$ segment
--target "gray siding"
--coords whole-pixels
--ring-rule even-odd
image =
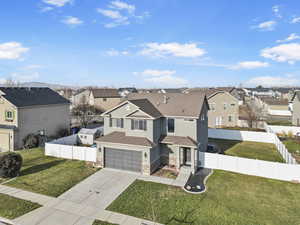
[[[298,126],[300,125],[299,123],[298,125],[298,121],[300,124],[300,102],[298,98],[296,96],[293,103],[293,110],[292,119],[293,125]]]

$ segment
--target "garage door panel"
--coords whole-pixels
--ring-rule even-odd
[[[134,151],[122,149],[105,148],[105,167],[131,171],[137,172],[141,172],[142,160],[142,153],[138,151]]]
[[[9,139],[10,141],[9,137],[10,138],[9,134],[5,133],[0,133],[0,152],[10,151],[9,150],[10,144]]]

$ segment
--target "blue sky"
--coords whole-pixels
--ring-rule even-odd
[[[150,87],[211,86],[240,85],[249,86],[264,85],[262,86],[300,85],[300,2],[296,0],[277,1],[247,0],[212,0],[206,1],[190,0],[62,0],[2,0],[0,11],[0,83],[9,78],[22,82],[35,81],[74,85],[91,85],[117,87],[122,86]]]

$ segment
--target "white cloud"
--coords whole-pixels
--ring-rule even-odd
[[[291,43],[287,44],[283,44],[270,48],[266,48],[261,51],[261,56],[271,59],[278,62],[287,62],[291,64],[295,63],[296,61],[300,61],[300,43]]]
[[[256,86],[261,85],[264,87],[268,87],[283,86],[293,86],[298,85],[300,84],[300,80],[289,76],[276,76],[278,77],[272,76],[258,76],[260,77],[255,77],[246,82],[246,84]]]
[[[129,55],[129,52],[127,51],[120,51],[113,49],[109,49],[111,50],[107,50],[105,53],[105,55],[112,56],[124,56]]]
[[[182,44],[175,42],[165,43],[161,43],[151,42],[153,43],[148,43],[144,45],[144,49],[143,49],[139,52],[141,55],[145,55],[159,57],[173,56],[176,57],[186,57],[193,58],[202,56],[207,53],[206,52],[205,50],[198,47],[196,43],[192,43]]]
[[[275,16],[279,18],[282,18],[282,15],[280,13],[280,6],[278,5],[274,5],[272,8],[272,10]]]
[[[299,23],[300,23],[300,17],[296,17],[292,19],[291,22],[292,24]]]
[[[280,43],[292,41],[298,39],[300,39],[300,36],[295,33],[293,33],[289,35],[286,39],[282,40],[278,40],[275,42]]]
[[[98,12],[104,16],[109,18],[113,20],[113,22],[107,23],[105,25],[106,28],[111,28],[116,27],[122,25],[127,25],[131,23],[128,21],[128,17],[124,16],[118,11],[114,10],[102,9],[97,9],[97,13]]]
[[[127,10],[128,12],[128,13],[132,14],[134,13],[136,8],[135,9],[135,5],[131,5],[126,3],[127,2],[121,2],[123,1],[115,0],[117,1],[112,1],[110,5],[108,6],[111,8],[121,10]]]
[[[19,82],[27,82],[36,81],[40,76],[38,72],[37,72],[30,74],[26,74],[14,73],[11,75],[12,79],[13,80]]]
[[[65,4],[72,3],[73,0],[43,0],[44,3],[52,5],[58,7],[63,7]]]
[[[23,47],[21,43],[15,42],[5,42],[7,43],[0,44],[0,59],[19,59],[22,55],[28,51],[29,51],[29,48],[27,48]]]
[[[43,7],[39,10],[42,12],[47,12],[52,10],[55,8],[48,6],[44,7]]]
[[[252,27],[263,31],[270,31],[274,30],[276,25],[277,25],[277,22],[272,20],[270,21],[266,21],[259,24],[255,26]]]
[[[243,69],[251,69],[262,68],[269,67],[269,63],[265,62],[255,61],[243,61],[245,62],[240,62],[233,66],[229,67],[229,68],[234,70]]]
[[[71,16],[67,16],[63,21],[62,19],[62,22],[68,25],[73,26],[77,26],[83,24],[83,21],[76,17]]]
[[[156,86],[160,86],[165,87],[163,86],[174,87],[180,87],[188,85],[188,81],[187,80],[173,75],[176,74],[176,71],[168,70],[158,70],[148,69],[140,73],[135,72],[134,74],[136,75],[140,75],[143,79],[146,82],[155,84]]]

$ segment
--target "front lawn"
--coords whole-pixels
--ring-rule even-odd
[[[87,165],[85,161],[69,160],[45,156],[44,154],[44,150],[39,148],[34,149],[19,151],[23,158],[23,166],[21,170],[21,175],[14,180],[10,182],[5,184],[6,185],[42,194],[51,196],[56,197],[63,193],[87,177],[94,173],[97,169]]]
[[[98,220],[95,220],[92,225],[119,225],[117,224],[113,224],[111,223]]]
[[[193,225],[274,225],[300,224],[300,184],[296,184],[257,177],[222,171],[215,171],[207,181],[207,191],[199,195],[189,194],[185,192],[180,188],[161,184],[137,180],[108,207],[108,210],[136,217],[154,221],[168,225],[182,225],[186,224]]]
[[[289,120],[270,120],[272,121],[267,121],[268,126],[269,125],[280,126],[293,126],[292,122]]]
[[[226,155],[242,157],[252,159],[256,159],[269,161],[280,162],[284,162],[284,161],[280,154],[277,150],[275,145],[273,144],[256,142],[242,141],[244,142],[231,140],[215,139],[209,139],[209,143],[213,143],[218,146],[221,151],[222,152]]]
[[[9,219],[13,219],[23,215],[31,211],[40,207],[42,206],[39,204],[24,200],[9,196],[4,194],[0,194],[0,217],[3,217]]]

